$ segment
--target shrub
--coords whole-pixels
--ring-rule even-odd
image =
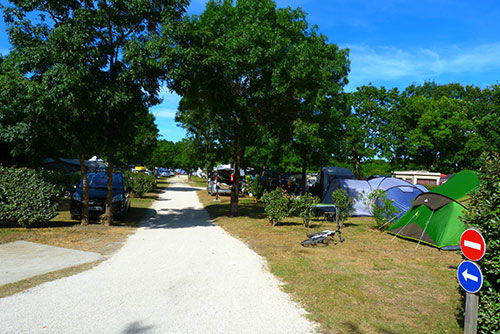
[[[291,200],[287,197],[282,189],[278,188],[270,192],[265,192],[261,199],[265,207],[265,211],[269,218],[270,223],[274,226],[290,215],[293,209],[291,204]]]
[[[364,199],[363,203],[369,208],[369,210],[374,217],[376,222],[376,226],[379,230],[383,230],[387,229],[390,225],[396,218],[399,211],[394,205],[392,200],[387,198],[386,192],[381,189],[377,189],[367,194],[363,193],[362,195]]]
[[[480,297],[478,317],[478,333],[500,333],[500,212],[500,154],[490,154],[484,156],[484,164],[480,171],[480,183],[478,189],[471,197],[471,201],[470,210],[464,214],[463,221],[466,226],[473,226],[480,230],[486,241],[487,245],[487,252],[479,262],[484,278],[483,288],[478,292]]]
[[[61,196],[66,194],[66,192],[70,191],[73,185],[78,184],[81,178],[81,172],[71,173],[67,173],[60,170],[43,169],[40,172],[42,178],[46,181],[52,184],[56,187],[59,192]]]
[[[353,214],[353,205],[354,199],[349,196],[345,190],[339,188],[332,193],[332,198],[333,202],[332,202],[336,209],[336,220],[337,224],[343,224],[344,221]]]
[[[26,168],[8,168],[0,166],[0,222],[13,222],[23,226],[28,226],[46,223],[57,215],[59,195],[58,187],[46,181],[39,172]]]
[[[133,194],[138,197],[142,197],[146,193],[151,191],[155,189],[155,177],[152,175],[148,175],[148,174],[129,171],[125,173],[125,185],[132,188]]]
[[[316,203],[319,202],[319,198],[314,196],[309,193],[306,193],[302,195],[293,199],[293,210],[298,216],[302,218],[305,227],[309,227],[310,223],[312,219],[315,206]]]
[[[260,199],[263,195],[265,190],[265,185],[263,181],[256,177],[256,178],[248,180],[248,187],[247,185],[248,192],[252,194],[252,196],[256,198],[256,199]]]

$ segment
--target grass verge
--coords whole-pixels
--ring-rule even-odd
[[[61,247],[100,253],[107,258],[122,246],[126,239],[131,235],[142,220],[150,215],[154,214],[154,210],[150,209],[153,202],[167,186],[167,181],[159,178],[157,190],[146,194],[141,198],[132,198],[130,210],[123,221],[117,221],[111,226],[105,226],[97,222],[92,222],[86,226],[82,226],[78,221],[70,219],[69,202],[63,202],[60,207],[59,214],[44,227],[36,228],[0,228],[0,244],[20,240],[22,240]],[[102,261],[98,261],[64,269],[12,283],[0,286],[0,298],[8,296],[52,280],[76,274],[89,269]]]
[[[231,234],[239,238],[267,260],[271,271],[284,282],[284,289],[309,312],[310,319],[319,323],[324,333],[463,333],[457,318],[460,301],[455,270],[448,269],[448,265],[459,265],[462,257],[456,252],[446,252],[422,245],[417,248],[416,243],[400,239],[374,229],[375,223],[371,218],[350,218],[341,232],[346,242],[333,242],[329,246],[303,247],[299,243],[306,239],[306,233],[336,228],[328,222],[320,220],[314,221],[310,230],[301,225],[301,218],[289,219],[275,227],[267,226],[268,221],[260,204],[247,199],[240,200],[239,217],[229,218],[229,197],[221,197],[221,201],[216,201],[204,191],[199,191],[198,196],[215,222]]]

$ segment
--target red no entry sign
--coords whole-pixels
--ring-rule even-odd
[[[461,244],[461,249],[465,257],[472,261],[477,261],[481,259],[484,255],[486,251],[486,243],[483,237],[480,232],[475,229],[470,228],[462,233],[461,239],[460,246]]]

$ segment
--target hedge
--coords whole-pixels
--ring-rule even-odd
[[[9,168],[0,166],[0,223],[16,223],[25,227],[33,225],[46,223],[57,215],[57,211],[60,191],[57,186],[46,181],[40,172],[26,168]]]
[[[132,188],[134,195],[138,197],[142,197],[146,193],[154,190],[156,185],[155,178],[153,175],[149,175],[144,173],[138,172],[127,171],[125,174],[125,178],[126,186]]]
[[[500,155],[496,153],[484,156],[484,162],[480,172],[480,183],[478,189],[471,198],[470,210],[464,216],[463,220],[466,225],[475,227],[479,229],[486,241],[486,253],[483,258],[479,261],[484,278],[483,288],[478,292],[480,298],[478,316],[478,333],[500,333]]]

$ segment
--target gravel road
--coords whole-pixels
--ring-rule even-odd
[[[0,299],[0,333],[200,333],[317,333],[318,328],[304,317],[305,312],[280,290],[278,280],[268,272],[264,261],[241,242],[211,223],[207,214],[199,202],[194,189],[187,185],[184,178],[174,177],[168,190],[163,193],[153,206],[157,213],[132,235],[121,249],[108,260],[88,271],[69,277],[50,282],[18,294]]]

